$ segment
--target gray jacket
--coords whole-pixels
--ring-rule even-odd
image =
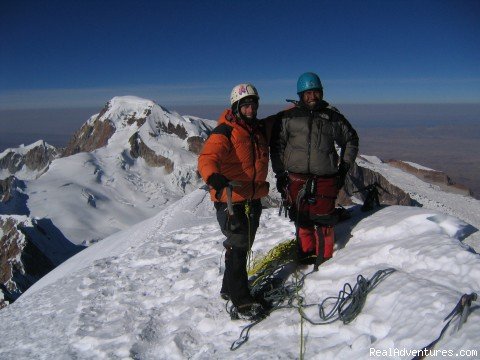
[[[351,125],[341,113],[323,100],[316,109],[311,110],[301,103],[296,104],[294,108],[283,111],[266,119],[267,122],[272,121],[273,125],[270,144],[272,165],[275,174],[280,175],[287,171],[295,173],[325,176],[332,176],[337,173],[340,160],[352,166],[357,155],[359,142],[358,135]],[[340,148],[340,159],[335,148],[335,142]]]

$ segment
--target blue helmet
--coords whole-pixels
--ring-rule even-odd
[[[305,91],[317,89],[318,90],[323,90],[323,88],[320,79],[317,74],[316,74],[312,72],[306,72],[299,77],[297,83],[297,94],[301,95],[300,94]]]

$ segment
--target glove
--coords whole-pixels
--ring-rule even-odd
[[[342,161],[341,161],[339,165],[339,168],[337,174],[336,181],[336,185],[338,189],[340,189],[344,186],[345,182],[346,176],[350,168],[350,166],[349,164]]]
[[[277,182],[276,180],[276,187],[278,191],[281,195],[282,199],[286,199],[287,191],[287,187],[289,183],[289,181],[288,174],[286,173],[282,173],[284,174],[276,175]]]
[[[214,188],[218,193],[220,193],[222,189],[228,186],[230,180],[228,179],[223,175],[218,173],[212,173],[207,180],[207,184]]]

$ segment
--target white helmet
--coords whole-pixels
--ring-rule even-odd
[[[246,84],[240,84],[236,86],[233,88],[231,93],[230,100],[231,105],[244,98],[250,96],[255,97],[258,101],[259,99],[258,93],[255,87],[251,84],[244,83]]]

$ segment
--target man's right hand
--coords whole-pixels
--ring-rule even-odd
[[[229,184],[230,180],[223,175],[218,173],[213,173],[207,180],[207,184],[214,188],[219,194],[222,190],[222,189],[228,186],[229,186]]]

